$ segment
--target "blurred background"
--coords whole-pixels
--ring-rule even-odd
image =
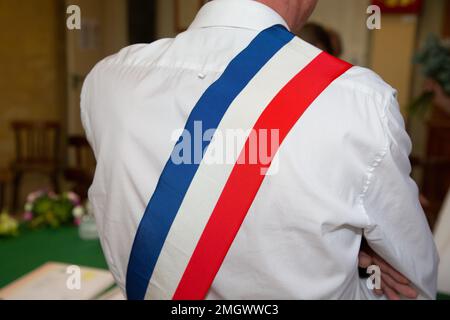
[[[95,167],[95,160],[85,139],[79,116],[79,96],[84,79],[92,67],[103,58],[130,44],[152,42],[161,38],[172,37],[187,28],[204,1],[192,0],[0,0],[0,209],[4,210],[0,218],[0,288],[49,261],[107,269],[97,240],[81,240],[96,238],[89,206],[85,201]],[[302,38],[354,64],[371,68],[399,91],[399,100],[408,130],[413,142],[413,176],[421,190],[423,205],[432,229],[439,220],[450,185],[450,69],[449,60],[450,20],[450,0],[320,0],[310,24],[303,30],[295,30]],[[70,30],[66,27],[67,9],[71,5],[78,5],[81,10],[81,30]],[[366,11],[371,4],[377,4],[382,8],[381,29],[370,30],[366,23],[370,15]]]

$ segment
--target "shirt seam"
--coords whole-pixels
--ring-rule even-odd
[[[157,62],[153,61],[145,63],[141,63],[134,61],[109,61],[105,60],[107,61],[103,61],[103,64],[114,67],[129,67],[134,68],[132,67],[139,68],[163,68],[173,70],[180,70],[194,72],[200,72],[220,73],[224,71],[226,67],[220,68],[205,68],[201,66],[203,65],[198,64],[194,64],[178,65],[172,61],[172,62],[167,61],[167,63],[163,62]]]
[[[359,195],[359,203],[362,209],[362,210],[369,222],[369,225],[371,225],[371,221],[370,217],[367,212],[365,202],[370,189],[373,184],[373,180],[376,175],[377,168],[379,168],[386,157],[389,150],[390,144],[386,130],[385,124],[388,104],[385,100],[384,104],[383,112],[380,116],[381,123],[385,141],[384,146],[375,156],[373,161],[367,168],[364,175],[365,181],[363,185],[362,190]]]

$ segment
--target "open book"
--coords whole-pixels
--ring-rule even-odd
[[[99,298],[102,299],[123,299],[121,292],[114,288],[115,284],[113,277],[109,271],[100,269],[86,267],[74,266],[60,263],[50,262],[45,264],[0,290],[0,299],[11,300],[90,300]]]

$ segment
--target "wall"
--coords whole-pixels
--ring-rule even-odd
[[[0,167],[8,166],[14,155],[14,142],[12,133],[10,129],[10,121],[17,119],[51,119],[60,120],[65,106],[64,51],[64,21],[60,18],[61,2],[57,0],[0,0],[0,74]]]
[[[156,20],[157,25],[156,30],[156,36],[158,39],[161,38],[174,37],[177,33],[175,29],[174,12],[174,0],[157,0],[156,5],[157,5],[156,16],[157,22]]]
[[[415,50],[418,18],[414,15],[383,14],[382,17],[382,26],[381,30],[373,30],[370,48],[371,55],[370,62],[370,67],[376,72],[388,83],[398,91],[398,99],[404,115],[407,115],[407,106],[410,100],[411,94],[411,80],[413,73],[413,67],[412,62]]]
[[[338,32],[342,38],[344,49],[344,53],[342,58],[356,65],[367,66],[368,62],[368,50],[369,32],[366,26],[367,16],[366,12],[369,4],[369,0],[320,0],[310,20],[321,24]]]
[[[107,0],[107,4],[105,8],[104,14],[105,18],[105,27],[107,31],[105,34],[105,45],[104,49],[105,55],[109,55],[116,52],[128,44],[128,29],[127,0]]]

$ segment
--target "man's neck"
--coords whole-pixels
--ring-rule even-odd
[[[317,2],[316,0],[306,0],[302,1],[298,0],[254,0],[269,7],[278,13],[286,22],[291,30],[295,31],[300,29],[306,22],[312,13],[314,9]]]
[[[295,16],[293,13],[297,11],[295,10],[291,10],[291,1],[287,0],[255,0],[269,7],[278,13],[286,22],[291,30],[293,30],[297,27],[296,25]]]

